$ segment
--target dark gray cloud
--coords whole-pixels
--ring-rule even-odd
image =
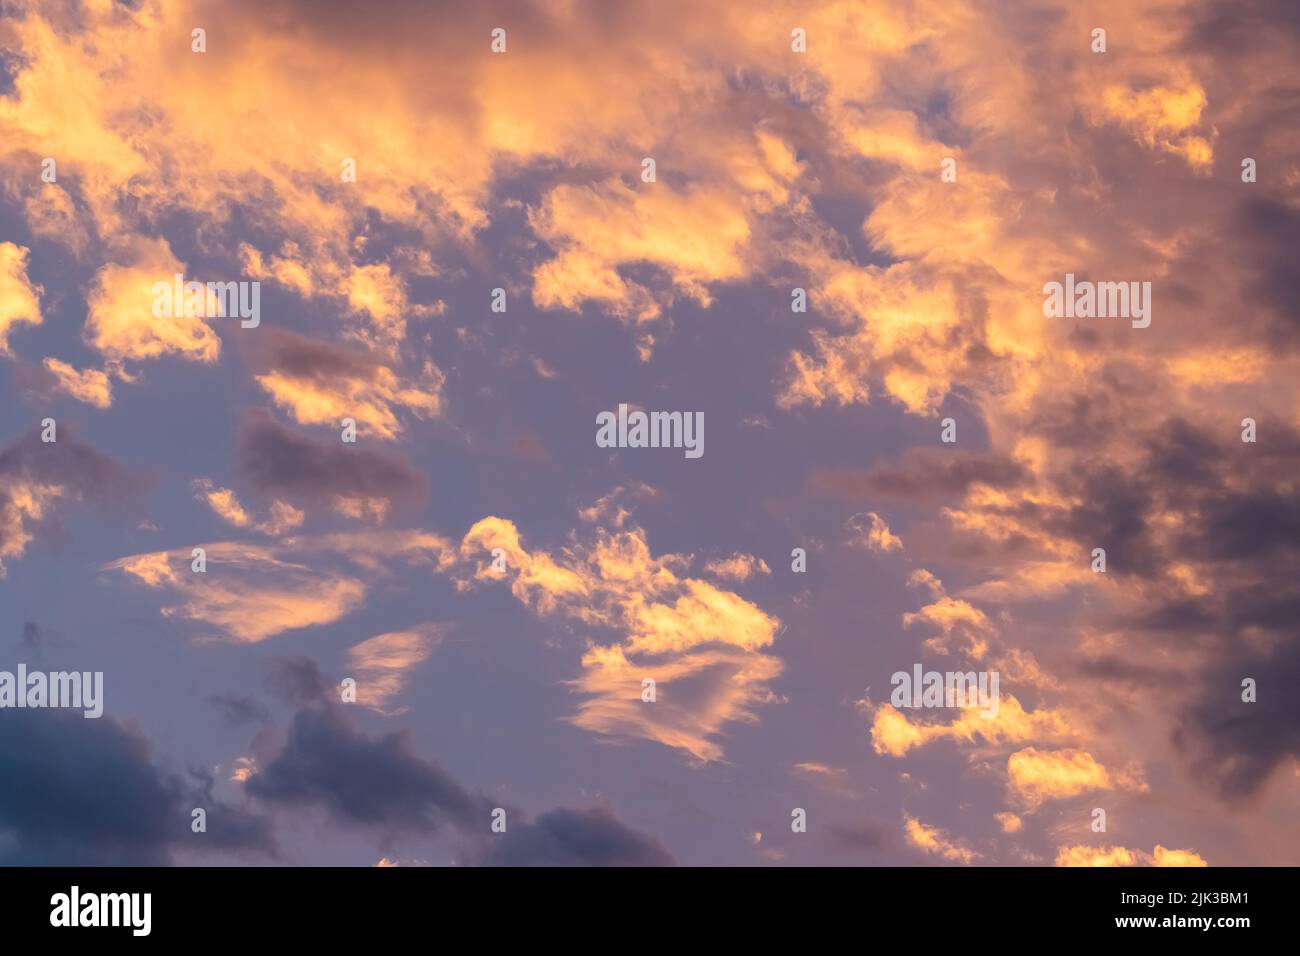
[[[278,423],[267,412],[255,411],[246,415],[240,435],[239,462],[242,471],[261,493],[301,503],[328,503],[334,496],[384,498],[398,506],[415,504],[427,494],[428,480],[397,455],[359,446],[313,439]]]
[[[330,689],[328,681],[315,660],[304,656],[287,656],[273,659],[269,663],[269,672],[266,683],[271,692],[290,705],[295,707],[310,703],[323,703]]]
[[[336,823],[382,831],[386,843],[395,843],[401,835],[432,833],[449,828],[455,833],[457,860],[468,865],[511,866],[552,865],[670,865],[674,859],[658,841],[625,826],[607,809],[555,808],[530,821],[522,811],[506,806],[506,833],[492,833],[493,812],[498,802],[464,788],[438,764],[417,754],[407,730],[371,736],[358,729],[344,707],[332,699],[333,691],[313,660],[301,657],[280,659],[273,664],[272,682],[286,699],[302,704],[293,717],[283,745],[245,785],[249,795],[277,807],[313,807],[324,811]]]
[[[258,342],[262,349],[253,362],[262,370],[277,370],[294,378],[333,384],[340,378],[373,380],[384,366],[378,359],[366,353],[283,329],[270,329]]]
[[[245,788],[254,796],[271,804],[321,807],[336,821],[397,831],[432,832],[448,821],[467,828],[478,823],[486,828],[491,808],[480,798],[473,797],[435,763],[425,761],[415,753],[409,732],[401,731],[371,737],[357,730],[338,706],[321,702],[306,706],[294,715],[284,747],[261,771],[249,779]]]
[[[1300,264],[1294,250],[1300,247],[1300,214],[1280,200],[1254,199],[1242,203],[1239,213],[1239,234],[1245,236],[1255,277],[1249,284],[1249,290],[1257,302],[1266,308],[1270,320],[1264,331],[1271,344],[1277,347],[1295,348],[1300,342]]]
[[[264,723],[269,715],[266,707],[261,702],[250,696],[232,693],[224,693],[209,697],[208,701],[222,716],[231,725],[240,725],[252,723]]]
[[[239,808],[224,804],[212,796],[210,781],[187,781],[154,765],[148,741],[137,731],[108,717],[86,720],[79,711],[8,709],[0,712],[0,844],[0,865],[168,865],[178,851],[275,854],[275,846],[267,820]],[[207,812],[207,833],[191,832],[191,809],[202,806]]]
[[[1300,540],[1300,496],[1293,479],[1300,462],[1300,442],[1290,426],[1274,422],[1257,445],[1241,443],[1237,419],[1231,418],[1214,430],[1175,418],[1161,422],[1144,437],[1146,453],[1132,465],[1091,464],[1085,456],[1059,479],[1060,490],[1078,505],[1031,515],[1052,533],[1107,548],[1108,573],[1129,575],[1143,582],[1142,601],[1108,626],[1123,629],[1128,641],[1125,655],[1078,661],[1078,673],[1103,681],[1156,691],[1177,712],[1176,744],[1208,786],[1229,802],[1243,801],[1258,791],[1288,756],[1300,756],[1300,707],[1286,690],[1300,675]],[[1169,578],[1172,568],[1192,561],[1209,587],[1194,594]],[[1270,691],[1255,704],[1242,703],[1240,681],[1251,676]],[[1163,670],[1143,660],[1143,648],[1150,654],[1179,653],[1178,671]]]
[[[965,452],[944,448],[927,448],[909,449],[899,465],[883,465],[866,471],[826,470],[816,473],[814,480],[817,488],[850,497],[882,497],[908,501],[957,500],[973,483],[986,483],[1005,488],[1019,484],[1025,477],[1024,468],[1012,459],[992,454]]]
[[[586,810],[561,807],[539,815],[533,822],[509,823],[506,833],[487,838],[482,843],[484,854],[470,861],[489,866],[672,866],[675,860],[659,841],[624,825],[607,809],[599,807]]]
[[[1248,56],[1259,41],[1260,34],[1285,32],[1300,40],[1300,7],[1290,0],[1208,0],[1188,8],[1188,14],[1194,18],[1194,26],[1188,32],[1185,46],[1193,52]]]
[[[1277,768],[1300,754],[1300,696],[1293,690],[1300,685],[1300,645],[1292,625],[1291,640],[1271,653],[1263,653],[1238,641],[1200,681],[1195,702],[1187,708],[1174,740],[1190,757],[1197,772],[1210,781],[1222,798],[1231,803],[1244,802],[1259,790]],[[1255,679],[1257,699],[1253,704],[1242,700],[1244,678]]]
[[[837,824],[830,827],[833,845],[838,849],[860,851],[877,851],[890,848],[897,843],[897,828],[878,821],[867,821],[862,823],[852,824]]]

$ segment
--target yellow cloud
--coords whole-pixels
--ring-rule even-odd
[[[20,478],[8,478],[0,498],[0,579],[6,575],[4,559],[22,556],[33,536],[28,522],[38,522],[45,518],[52,503],[66,493],[66,488],[56,483],[42,482]]]
[[[191,483],[196,493],[194,498],[207,504],[223,520],[237,528],[250,528],[266,534],[279,535],[296,528],[303,523],[306,514],[280,499],[273,502],[268,517],[263,521],[257,521],[247,512],[238,499],[234,491],[216,486],[208,478],[198,478]]]
[[[102,371],[91,369],[80,371],[67,363],[51,357],[43,359],[44,367],[54,375],[59,389],[71,395],[78,400],[102,409],[112,407],[112,388],[108,375]]]
[[[924,824],[915,818],[908,815],[905,819],[904,833],[908,843],[930,854],[937,855],[950,861],[966,865],[971,864],[977,856],[975,852],[952,841],[942,829]]]
[[[1137,852],[1121,847],[1090,847],[1081,845],[1077,846],[1060,847],[1054,864],[1059,867],[1116,867],[1137,865],[1140,858]]]
[[[8,351],[8,336],[13,327],[20,323],[38,325],[42,322],[39,301],[43,289],[29,280],[27,270],[29,249],[10,242],[0,242],[0,355]]]
[[[532,230],[558,250],[558,256],[541,264],[534,273],[533,301],[542,308],[578,309],[584,300],[596,300],[626,319],[640,321],[659,316],[661,308],[648,290],[618,275],[617,266],[631,262],[648,262],[667,270],[676,289],[706,305],[710,301],[706,284],[744,276],[743,248],[750,232],[745,208],[739,197],[697,186],[680,193],[664,182],[640,183],[636,190],[616,179],[594,187],[559,186],[549,193],[544,204],[529,214]]]
[[[103,568],[132,575],[150,587],[163,587],[173,593],[178,603],[162,608],[162,615],[204,622],[239,642],[256,643],[289,630],[334,622],[360,607],[368,590],[361,579],[279,559],[264,548],[220,542],[204,545],[208,567],[206,573],[193,572],[190,549],[133,556],[112,561]]]
[[[196,499],[207,503],[216,514],[227,522],[237,527],[245,527],[251,524],[251,519],[238,500],[234,492],[229,489],[217,487],[207,478],[193,480],[192,485],[196,492]]]
[[[853,515],[846,523],[855,533],[854,543],[873,552],[886,553],[903,550],[903,542],[897,535],[893,534],[886,521],[874,512]]]
[[[1150,855],[1140,850],[1118,847],[1094,847],[1076,845],[1059,847],[1055,863],[1057,867],[1072,867],[1175,866],[1198,867],[1208,866],[1207,861],[1191,850],[1169,850],[1158,844]]]
[[[419,418],[438,416],[442,408],[441,389],[445,376],[431,363],[425,363],[422,377],[409,385],[387,366],[377,365],[367,369],[331,370],[327,375],[308,370],[296,371],[280,368],[256,376],[257,382],[269,393],[276,404],[285,409],[300,423],[337,426],[347,416],[358,423],[358,434],[371,434],[390,441],[402,434],[404,427],[397,414],[397,409],[404,409]]]
[[[156,283],[172,283],[174,274],[184,274],[184,267],[172,254],[165,240],[137,240],[131,247],[133,255],[128,265],[109,264],[98,271],[88,296],[88,316],[85,328],[86,340],[112,360],[151,359],[173,354],[192,361],[211,363],[216,361],[220,353],[220,340],[201,316],[187,316],[184,309],[174,308],[159,316],[153,315],[156,296],[153,288]]]
[[[514,523],[492,516],[475,523],[459,545],[460,566],[473,572],[460,586],[507,579],[516,598],[543,616],[559,615],[618,632],[617,644],[593,644],[582,659],[583,674],[570,684],[585,696],[572,722],[592,731],[613,736],[639,736],[687,751],[701,761],[721,759],[722,749],[713,738],[729,722],[754,720],[754,705],[775,699],[766,685],[782,671],[781,661],[761,652],[773,642],[780,622],[740,596],[701,580],[681,576],[690,559],[680,555],[652,556],[641,528],[612,532],[597,527],[592,540],[574,543],[557,556],[524,547]],[[653,704],[642,700],[644,679],[656,681],[658,698]],[[505,572],[493,568],[493,550],[505,557]]]
[[[900,757],[913,749],[937,740],[946,739],[973,743],[978,739],[989,745],[1012,744],[1033,740],[1062,740],[1075,736],[1078,732],[1060,712],[1049,710],[1025,711],[1018,699],[1009,694],[1002,694],[996,715],[984,718],[978,705],[963,708],[955,720],[947,724],[930,724],[914,723],[903,713],[887,703],[876,708],[870,732],[875,753]]]
[[[1193,168],[1206,169],[1213,163],[1213,148],[1205,138],[1191,132],[1199,123],[1207,101],[1205,93],[1199,84],[1189,81],[1179,87],[1161,86],[1137,90],[1120,85],[1109,85],[1102,91],[1101,106],[1104,117],[1123,126],[1148,148],[1158,148],[1182,156]]]
[[[771,570],[764,560],[753,555],[738,553],[724,559],[716,559],[706,562],[703,568],[705,572],[720,578],[742,582],[756,574],[771,575]]]
[[[1011,754],[1007,765],[1009,784],[1012,794],[1029,808],[1034,809],[1046,801],[1070,797],[1093,790],[1145,790],[1145,785],[1137,774],[1110,771],[1088,753],[1077,748],[1043,752],[1031,747]]]

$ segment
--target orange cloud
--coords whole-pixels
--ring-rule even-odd
[[[459,550],[461,566],[474,569],[462,586],[506,578],[516,598],[543,616],[560,615],[615,631],[619,642],[609,645],[593,644],[582,658],[583,675],[570,683],[585,697],[573,719],[579,726],[609,736],[642,736],[686,751],[701,760],[720,760],[723,751],[713,738],[729,722],[755,720],[753,706],[776,699],[766,685],[782,671],[781,661],[761,651],[773,643],[780,622],[739,596],[702,580],[681,576],[690,560],[682,555],[652,556],[641,528],[611,533],[600,527],[592,540],[575,542],[558,556],[524,548],[513,522],[492,516],[476,523],[463,538]],[[652,703],[642,699],[645,679],[656,681],[656,700]],[[505,572],[493,569],[493,551],[505,558]]]
[[[914,723],[901,711],[888,704],[876,707],[870,732],[874,751],[879,754],[901,757],[911,750],[937,740],[947,739],[972,743],[979,739],[989,745],[1012,744],[1033,740],[1055,740],[1068,739],[1079,733],[1061,712],[1049,710],[1027,712],[1014,696],[1003,693],[996,716],[982,717],[979,705],[963,708],[955,720],[947,724]]]
[[[1201,867],[1208,866],[1207,861],[1191,850],[1169,850],[1158,844],[1150,855],[1140,850],[1117,847],[1093,847],[1077,845],[1060,847],[1054,864],[1059,867],[1075,867],[1172,866]]]
[[[87,341],[112,360],[143,360],[172,355],[203,363],[215,363],[220,353],[221,341],[202,316],[187,316],[184,309],[165,310],[162,316],[154,315],[155,283],[172,283],[175,274],[184,274],[184,266],[173,256],[166,240],[141,240],[131,243],[129,263],[105,265],[97,274],[88,296],[88,315],[84,331]]]
[[[906,816],[904,831],[908,843],[930,854],[938,855],[947,860],[965,865],[971,864],[978,856],[975,852],[956,843],[941,828],[925,825],[914,817]]]
[[[1036,808],[1045,801],[1070,797],[1089,791],[1118,789],[1142,791],[1146,789],[1141,777],[1131,773],[1111,771],[1099,763],[1087,752],[1076,749],[1041,751],[1031,747],[1011,754],[1007,765],[1009,784],[1012,794],[1030,809]]]
[[[428,623],[414,628],[380,634],[359,643],[350,648],[347,655],[349,666],[357,676],[357,702],[387,714],[390,703],[400,692],[406,681],[408,672],[428,658],[436,644],[441,640],[444,629],[440,624]]]
[[[716,559],[706,562],[703,568],[704,572],[720,578],[742,582],[757,574],[771,575],[771,570],[764,560],[753,555],[737,553],[728,558],[722,559]]]
[[[43,362],[45,368],[55,376],[58,388],[78,400],[102,409],[112,407],[112,392],[111,383],[107,374],[98,370],[90,369],[79,371],[69,364],[47,356]]]
[[[8,337],[13,327],[20,323],[38,325],[42,322],[39,299],[43,291],[41,287],[30,282],[27,273],[29,249],[10,242],[0,242],[0,355],[8,351]]]

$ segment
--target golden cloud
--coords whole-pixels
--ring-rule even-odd
[[[42,322],[39,301],[43,289],[29,280],[27,273],[29,249],[10,242],[0,242],[0,355],[8,351],[8,337],[13,327],[20,323],[38,325]]]
[[[680,555],[652,556],[642,529],[610,532],[598,527],[592,540],[572,543],[557,556],[524,547],[514,523],[491,516],[474,524],[459,547],[460,564],[473,573],[461,586],[508,578],[514,597],[543,616],[559,615],[619,632],[617,644],[592,644],[582,659],[583,675],[570,683],[585,697],[572,721],[582,727],[605,735],[643,737],[683,750],[704,761],[720,759],[723,751],[714,738],[728,722],[755,720],[753,706],[776,699],[766,685],[783,670],[780,660],[760,652],[774,641],[779,621],[735,594],[698,579],[680,576],[690,560]],[[655,702],[643,701],[644,679],[656,682]],[[493,568],[493,551],[506,558],[505,572]]]
[[[979,856],[975,852],[956,843],[940,828],[927,825],[908,815],[905,819],[904,833],[908,843],[930,854],[938,855],[947,860],[965,865],[971,864]]]
[[[1055,863],[1059,867],[1077,867],[1170,866],[1201,867],[1208,866],[1208,862],[1192,850],[1169,850],[1157,844],[1152,853],[1121,847],[1091,847],[1083,845],[1059,847]]]
[[[347,654],[348,664],[357,677],[357,703],[385,713],[392,713],[388,709],[391,702],[402,690],[409,671],[427,659],[444,634],[444,626],[434,623],[427,623],[413,628],[376,635],[351,647]]]
[[[55,376],[58,389],[70,395],[78,400],[102,409],[112,407],[112,388],[108,375],[102,371],[91,369],[80,371],[67,363],[51,357],[46,357],[43,361],[44,367]]]
[[[1011,754],[1007,765],[1009,785],[1013,795],[1029,809],[1035,809],[1045,801],[1066,798],[1094,790],[1127,790],[1144,791],[1146,787],[1140,776],[1133,773],[1108,770],[1085,751],[1077,749],[1042,751],[1030,747]]]

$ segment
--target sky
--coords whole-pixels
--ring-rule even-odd
[[[1200,866],[1300,864],[1300,424],[1300,72],[1300,14],[1282,0],[676,2],[196,0],[8,0],[0,10],[0,671],[103,673],[103,716],[68,708],[0,707],[0,864],[297,865]],[[597,417],[624,406],[703,419],[703,453],[598,442]],[[996,713],[971,701],[915,708],[895,687],[915,669],[999,677]],[[174,276],[258,288],[256,319],[158,303]],[[1051,283],[1125,283],[1133,316],[1047,308]]]

